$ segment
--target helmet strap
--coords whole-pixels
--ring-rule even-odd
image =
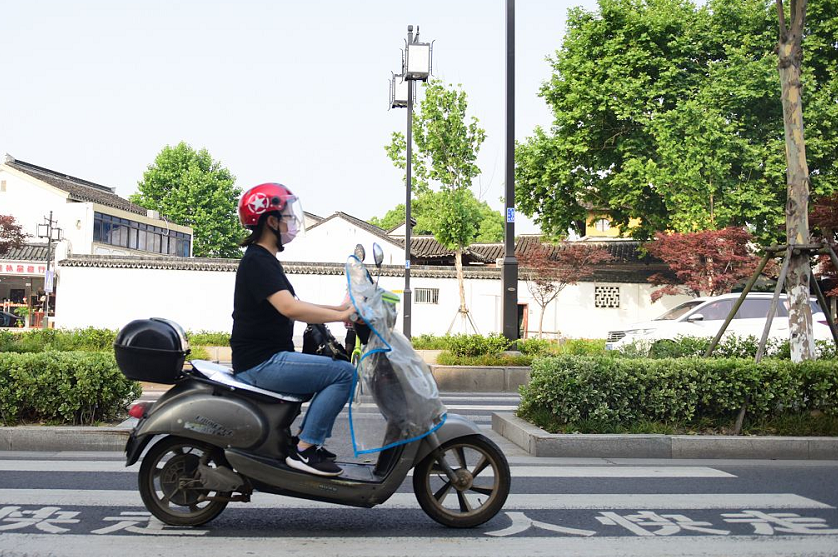
[[[268,226],[268,227],[274,235],[276,239],[277,250],[280,252],[284,251],[284,247],[282,242],[281,233],[279,229],[275,229]]]

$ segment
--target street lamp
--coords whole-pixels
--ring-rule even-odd
[[[406,191],[405,214],[405,279],[403,313],[403,333],[407,338],[411,338],[411,321],[412,293],[410,288],[411,226],[412,168],[412,128],[413,102],[415,95],[415,81],[427,81],[431,73],[432,65],[432,44],[419,42],[419,26],[414,37],[412,25],[408,25],[406,47],[403,53],[401,73],[392,75],[390,86],[390,104],[391,108],[407,107],[406,160]]]
[[[38,237],[47,239],[48,250],[47,255],[46,272],[44,280],[44,290],[45,294],[44,307],[44,315],[42,327],[47,329],[49,320],[48,316],[50,295],[54,289],[54,272],[50,270],[52,255],[52,242],[60,242],[63,238],[63,232],[61,228],[57,227],[57,221],[52,219],[54,213],[50,210],[49,217],[44,216],[44,223],[37,225],[37,231]]]
[[[514,183],[515,173],[514,144],[515,70],[515,7],[514,0],[506,0],[506,133],[505,144],[506,158],[505,181],[505,200],[506,214],[504,247],[505,251],[502,267],[502,312],[503,334],[509,341],[519,339],[518,320],[518,262],[514,252],[515,192]]]

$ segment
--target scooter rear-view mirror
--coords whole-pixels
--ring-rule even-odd
[[[364,261],[365,257],[365,250],[362,244],[361,245],[360,243],[355,246],[354,250],[354,254],[357,259],[362,262]]]
[[[373,250],[374,260],[376,267],[380,268],[382,265],[384,257],[383,250],[379,244],[375,243],[373,245]]]

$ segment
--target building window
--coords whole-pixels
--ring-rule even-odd
[[[415,303],[430,304],[438,304],[439,296],[439,288],[416,288],[414,295],[414,299]]]
[[[595,308],[620,308],[620,290],[619,286],[595,286]]]
[[[94,212],[93,237],[94,242],[166,255],[177,255],[185,257],[189,257],[191,240],[190,236],[187,234],[112,216],[96,212]]]
[[[600,232],[605,232],[609,230],[611,226],[609,219],[603,218],[597,220],[595,224],[596,230]]]

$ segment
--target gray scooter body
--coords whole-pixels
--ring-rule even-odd
[[[431,436],[380,452],[376,464],[339,463],[345,472],[339,477],[316,476],[295,470],[285,464],[286,451],[292,446],[291,425],[300,412],[302,401],[285,401],[218,383],[190,374],[162,396],[135,428],[126,447],[127,466],[136,462],[151,439],[158,435],[169,435],[201,441],[223,449],[225,457],[231,466],[256,490],[296,497],[359,507],[370,507],[383,503],[398,489],[411,469],[442,444],[453,439],[482,433],[476,424],[458,415],[449,414],[444,424]]]

